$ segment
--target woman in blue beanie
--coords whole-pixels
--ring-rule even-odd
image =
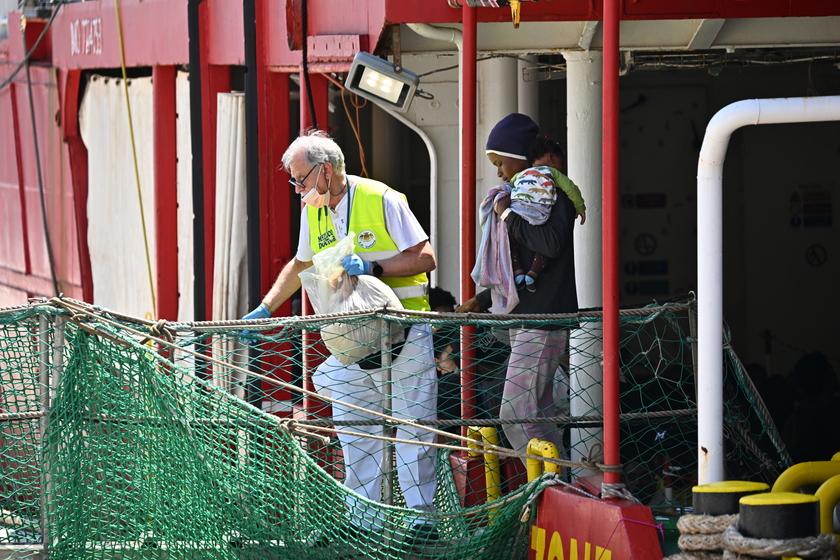
[[[540,282],[545,288],[533,292],[526,290],[519,291],[519,302],[509,313],[516,314],[543,314],[576,313],[578,309],[575,278],[573,232],[576,213],[574,204],[562,188],[557,188],[557,198],[545,223],[534,225],[510,209],[510,196],[496,200],[494,211],[504,224],[509,237],[514,237],[519,241],[522,262],[530,262],[536,254],[545,255],[548,259],[540,275]],[[553,377],[568,346],[569,329],[554,324],[523,328],[511,329],[510,337],[511,351],[499,415],[502,420],[525,419],[554,415]],[[514,112],[498,122],[487,137],[486,152],[499,177],[506,183],[529,166],[525,152],[539,134],[539,127],[529,116]],[[513,449],[524,453],[531,438],[538,438],[560,445],[556,425],[547,423],[513,423],[504,425],[504,433]],[[483,311],[491,307],[491,292],[487,289],[458,308],[458,312]]]

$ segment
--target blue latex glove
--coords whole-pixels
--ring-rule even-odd
[[[370,274],[370,269],[371,265],[370,262],[364,261],[356,254],[350,254],[342,259],[342,267],[351,275]]]
[[[260,306],[244,316],[241,320],[263,319],[271,317],[271,313],[265,304],[261,302]]]
[[[245,315],[242,319],[243,320],[263,319],[271,317],[271,313],[265,304],[261,303],[257,308]],[[242,331],[242,337],[248,344],[255,344],[258,340],[248,338],[249,330],[246,329]]]

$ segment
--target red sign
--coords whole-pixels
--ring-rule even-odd
[[[594,499],[567,487],[552,487],[545,490],[539,503],[537,520],[532,528],[529,560],[662,560],[663,554],[659,538],[659,527],[655,525],[650,508],[628,500],[612,499]]]

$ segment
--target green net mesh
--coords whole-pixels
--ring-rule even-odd
[[[440,314],[365,313],[225,323],[157,324],[122,316],[76,302],[54,300],[25,307],[0,310],[0,369],[2,376],[0,463],[0,548],[19,558],[47,553],[54,558],[341,558],[525,558],[528,552],[530,527],[541,490],[591,473],[602,439],[600,399],[601,322],[597,312],[560,317],[511,317]],[[621,434],[622,480],[634,496],[657,511],[690,507],[691,487],[696,484],[696,404],[692,328],[696,310],[690,301],[621,311]],[[433,326],[439,395],[430,414],[401,420],[387,414],[401,395],[392,392],[380,415],[354,412],[339,423],[332,412],[343,404],[312,390],[311,373],[335,348],[376,361],[371,377],[398,354],[405,328],[426,323]],[[778,434],[735,354],[725,353],[725,464],[728,478],[771,482],[790,463]],[[511,352],[506,336],[510,329],[571,327],[570,348],[551,382],[555,402],[547,418],[498,419],[504,379]],[[507,449],[506,424],[556,424],[560,459],[548,459],[548,468],[563,468],[528,482],[523,455]],[[348,478],[363,476],[347,466],[338,434],[359,434],[360,449],[373,448],[383,481],[378,495],[364,498],[344,485]],[[419,509],[405,505],[416,490],[399,469],[413,460],[411,449],[430,449],[435,476],[432,508]],[[432,445],[420,446],[399,439],[407,425],[435,430]],[[466,417],[462,408],[462,367],[468,387]],[[469,442],[473,438],[499,443],[500,449]],[[345,340],[324,345],[322,332]],[[372,330],[380,339],[366,343]]]

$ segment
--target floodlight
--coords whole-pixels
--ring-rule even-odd
[[[363,97],[380,103],[398,112],[407,112],[419,84],[419,78],[416,74],[386,61],[369,53],[359,52],[355,56],[345,83],[347,89]]]

